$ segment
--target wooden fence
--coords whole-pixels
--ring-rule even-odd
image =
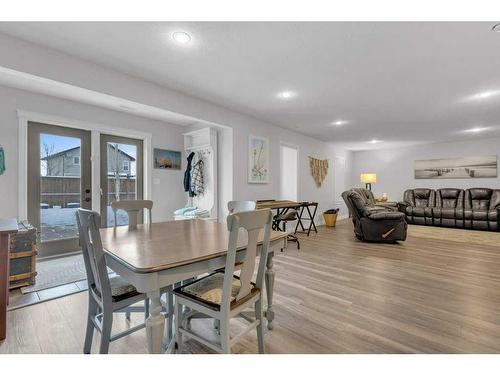
[[[43,176],[40,181],[41,203],[47,208],[55,206],[68,207],[68,204],[80,204],[80,178],[70,177],[63,177]],[[120,181],[119,195],[121,200],[132,199],[136,199],[136,178],[127,178],[123,177]],[[110,203],[116,200],[115,189],[115,179],[111,177],[108,177],[108,202]]]

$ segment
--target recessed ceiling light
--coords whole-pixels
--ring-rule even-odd
[[[500,95],[500,90],[487,90],[489,91],[485,91],[479,92],[468,97],[470,101],[471,100],[483,100],[488,99],[492,97]]]
[[[296,96],[296,93],[292,91],[283,91],[278,94],[278,96],[279,98],[284,99],[290,99]]]
[[[473,127],[475,128],[471,128],[464,131],[466,133],[479,133],[489,129],[486,127]]]
[[[492,28],[492,31],[496,32],[500,32],[500,23],[495,24]]]
[[[337,120],[331,123],[331,125],[337,126],[341,126],[346,124],[349,122],[345,120]]]
[[[372,144],[376,144],[382,142],[381,140],[373,139],[368,142],[368,143]]]
[[[172,37],[177,43],[182,44],[186,44],[190,42],[191,41],[191,37],[188,33],[181,31],[177,31],[172,34]]]

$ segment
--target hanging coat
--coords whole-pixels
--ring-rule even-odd
[[[191,176],[192,160],[196,153],[192,152],[191,152],[187,158],[187,166],[184,175],[184,190],[185,192],[189,192],[191,188]]]
[[[191,177],[191,183],[190,196],[194,196],[203,195],[205,187],[204,186],[204,174],[203,176],[204,163],[203,158],[200,157],[194,164],[192,168]]]
[[[2,175],[5,171],[5,155],[3,147],[0,147],[0,175]]]

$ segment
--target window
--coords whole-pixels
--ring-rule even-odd
[[[80,165],[80,156],[74,156],[73,159],[73,164],[76,165]]]
[[[130,170],[130,162],[126,160],[124,160],[123,163],[122,168],[124,172],[129,172]]]
[[[298,197],[297,195],[298,177],[298,150],[294,147],[281,144],[280,154],[281,161],[280,196],[281,199],[297,201]]]

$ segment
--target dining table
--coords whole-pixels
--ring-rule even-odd
[[[135,228],[124,226],[100,229],[102,243],[105,253],[107,266],[134,286],[138,292],[146,294],[150,301],[150,314],[146,321],[146,330],[148,350],[151,353],[163,353],[173,336],[173,306],[168,306],[167,314],[162,315],[161,289],[173,286],[181,282],[225,267],[229,236],[229,232],[226,224],[213,220],[194,219],[190,220],[160,222],[149,224],[140,224]],[[274,318],[273,299],[275,273],[273,266],[273,257],[287,246],[286,232],[272,231],[266,264],[265,281],[267,304],[265,314],[268,329],[272,331]],[[243,262],[248,241],[247,233],[242,229],[238,238],[236,262]],[[263,232],[259,238],[259,250],[262,246]],[[165,340],[165,324],[167,328],[167,340]]]

